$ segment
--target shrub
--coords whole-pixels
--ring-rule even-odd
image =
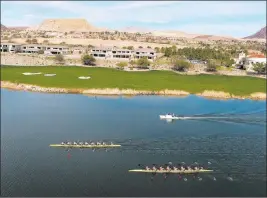
[[[85,54],[87,55],[82,56],[82,62],[85,66],[86,65],[94,66],[95,64],[96,59],[91,55]]]
[[[253,64],[253,70],[259,74],[265,74],[266,72],[266,64],[262,63],[255,63],[257,64]]]
[[[138,59],[137,63],[137,67],[141,69],[147,69],[150,64],[149,59],[148,61],[147,57],[143,57],[139,59]]]
[[[24,42],[31,44],[32,43],[31,39],[28,39]]]
[[[174,63],[173,69],[179,71],[185,71],[190,68],[190,63],[184,60],[175,60]]]
[[[44,50],[40,50],[39,49],[38,54],[44,54]]]
[[[207,66],[206,70],[209,72],[213,72],[217,71],[217,66],[218,66],[216,62],[217,61],[212,60],[208,60],[207,62]]]
[[[65,60],[64,61],[64,56],[61,54],[56,54],[55,57],[55,61],[59,64],[64,64]]]
[[[128,46],[127,49],[129,50],[133,50],[135,48],[132,46]]]
[[[48,44],[50,42],[48,40],[44,40],[43,43],[44,44]]]
[[[130,67],[132,67],[137,64],[136,61],[132,60],[128,63],[132,66]]]
[[[33,39],[30,41],[34,44],[37,44],[38,43],[37,39]]]
[[[128,63],[126,62],[120,62],[116,64],[119,68],[120,69],[124,70],[122,69],[128,65]]]

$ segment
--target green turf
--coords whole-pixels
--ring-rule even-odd
[[[175,90],[181,90],[193,93],[203,92],[205,90],[211,90],[228,92],[235,95],[244,96],[248,95],[254,92],[262,92],[266,93],[266,79],[262,79],[253,77],[243,77],[211,75],[180,75],[170,71],[159,71],[137,72],[132,72],[120,71],[115,69],[105,68],[96,68],[56,66],[41,67],[41,66],[28,67],[24,66],[20,67],[14,66],[1,66],[1,80],[22,83],[33,84],[48,87],[73,88],[113,88],[143,90],[150,90],[154,91],[166,89]],[[54,73],[58,75],[52,77],[46,77],[42,75],[28,76],[23,75],[22,72],[31,72]],[[79,76],[91,76],[91,79],[85,80],[78,79]]]

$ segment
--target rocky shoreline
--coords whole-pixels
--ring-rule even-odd
[[[4,88],[16,90],[20,90],[37,92],[54,93],[71,93],[91,95],[105,95],[109,96],[116,95],[154,95],[177,96],[186,96],[190,95],[190,93],[185,91],[177,90],[167,90],[167,89],[159,91],[136,90],[130,89],[124,89],[122,90],[117,88],[95,89],[70,89],[62,88],[44,87],[33,85],[28,84],[16,83],[5,81],[1,81],[1,88]],[[236,96],[229,93],[221,92],[222,91],[205,90],[204,92],[195,94],[195,95],[207,98],[220,99],[243,99],[262,100],[266,100],[266,93],[261,93],[259,92],[253,93],[248,96]]]

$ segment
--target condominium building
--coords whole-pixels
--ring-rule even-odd
[[[156,58],[156,54],[155,50],[154,50],[150,48],[140,48],[136,50],[135,49],[134,57],[135,59],[139,59],[143,57],[147,57],[149,61],[150,60],[154,60]]]
[[[96,58],[113,59],[128,59],[130,60],[135,58],[138,59],[142,57],[146,57],[150,60],[154,60],[156,57],[156,52],[152,49],[147,48],[145,49],[139,49],[135,50],[123,49],[115,47],[96,47],[91,50],[91,55]]]
[[[30,44],[26,45],[23,45],[22,48],[22,52],[25,53],[37,53],[41,50],[45,52],[43,53],[47,55],[58,54],[66,54],[70,53],[69,48],[70,47],[62,46],[58,46],[54,45],[48,46],[36,44]]]
[[[1,43],[0,50],[0,52],[12,52],[10,53],[14,52],[18,52],[21,51],[21,46],[20,44],[10,43]]]

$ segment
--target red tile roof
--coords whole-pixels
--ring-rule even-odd
[[[264,54],[260,54],[252,53],[251,55],[250,53],[248,57],[251,58],[266,58]]]

